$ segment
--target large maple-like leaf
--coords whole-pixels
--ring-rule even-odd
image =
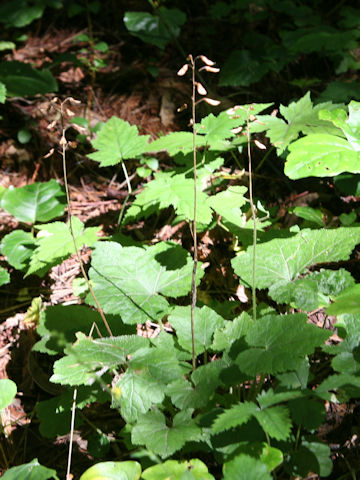
[[[106,313],[120,314],[125,323],[142,323],[150,319],[157,321],[168,312],[169,306],[165,296],[173,297],[175,298],[187,294],[191,288],[192,260],[190,255],[180,246],[171,242],[162,242],[147,248],[125,247],[113,242],[102,242],[97,245],[93,254],[91,267],[89,274],[94,286],[95,293],[100,304]],[[203,272],[199,267],[198,274],[199,281]],[[89,302],[93,302],[92,297],[88,296]]]
[[[99,151],[88,154],[88,157],[99,162],[101,167],[115,165],[126,159],[135,158],[142,154],[148,150],[148,135],[138,135],[138,128],[119,118],[112,116],[99,132],[97,137],[92,143],[93,147]]]

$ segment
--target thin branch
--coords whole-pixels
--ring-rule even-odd
[[[65,136],[65,130],[63,109],[65,102],[73,100],[70,98],[66,98],[60,105],[60,111],[62,132],[62,136],[60,142],[62,149],[63,171],[64,179],[64,183],[66,194],[68,210],[68,215],[69,227],[70,231],[73,241],[75,251],[80,267],[83,276],[96,305],[97,309],[106,328],[110,336],[114,336],[113,335],[104,313],[98,301],[85,270],[83,262],[80,255],[79,249],[78,249],[72,223],[72,214],[69,190],[68,185],[67,175],[66,154],[66,148],[67,142]]]

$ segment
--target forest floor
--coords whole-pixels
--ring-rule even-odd
[[[32,299],[41,295],[44,305],[75,304],[81,300],[73,294],[72,281],[79,275],[80,269],[76,257],[72,256],[41,279],[34,276],[26,279],[18,272],[12,271],[10,284],[0,290],[0,378],[12,378],[18,386],[18,399],[1,414],[6,436],[0,442],[0,466],[5,471],[9,466],[23,463],[37,457],[42,464],[56,467],[60,476],[66,469],[68,446],[68,435],[52,441],[41,436],[34,421],[30,422],[36,401],[51,398],[50,385],[38,379],[49,376],[53,360],[49,358],[47,363],[30,354],[31,348],[36,340],[35,328],[24,321]],[[55,74],[60,86],[59,98],[73,97],[81,103],[70,107],[68,121],[74,116],[86,118],[92,126],[115,115],[137,126],[142,134],[149,134],[153,137],[186,127],[187,120],[183,113],[176,116],[176,108],[189,99],[190,85],[177,77],[170,58],[163,57],[156,80],[144,74],[144,67],[138,59],[126,64],[113,44],[107,67],[93,77],[85,68],[62,62]],[[54,178],[64,183],[59,142],[62,134],[58,111],[52,102],[53,94],[29,99],[10,98],[1,110],[2,120],[0,126],[0,186],[5,187],[20,187],[36,181],[45,181]],[[72,213],[88,226],[101,225],[101,236],[115,234],[117,221],[128,193],[126,183],[120,166],[102,169],[86,157],[90,150],[89,136],[83,143],[75,139],[82,129],[72,125],[67,131],[67,135],[72,141],[68,154],[68,177]],[[319,432],[319,436],[330,444],[335,465],[331,480],[337,480],[348,472],[347,464],[359,464],[356,416],[354,410],[360,408],[354,403],[328,406],[326,423]],[[228,254],[231,238],[220,228],[201,235],[199,244],[200,260],[211,265],[212,272],[208,277],[207,293],[223,300],[237,299],[246,304],[247,300],[230,270]],[[283,175],[278,175],[266,164],[260,174],[255,177],[255,186],[262,195],[268,195],[268,205],[278,207],[278,215],[284,226],[291,226],[293,218],[287,212],[288,206],[307,205],[323,190],[325,196],[328,185],[316,185],[298,183],[295,190]],[[72,40],[81,32],[73,28],[56,28],[52,24],[44,34],[31,33],[23,47],[7,55],[7,59],[35,63],[39,68],[46,64],[49,55],[69,53],[74,47]],[[172,227],[157,219],[151,217],[147,220],[124,228],[134,238],[150,244],[163,240],[172,240],[190,248],[191,234],[185,222]],[[77,475],[93,464],[93,458],[88,452],[82,433],[77,431],[75,437],[76,447],[73,462],[73,470]],[[108,423],[113,428],[117,418],[116,412],[111,416],[92,406],[93,411],[87,414],[87,422],[101,423],[104,431]],[[0,237],[18,228],[19,224],[15,218],[4,211],[0,211]],[[146,181],[138,176],[135,163],[129,172],[134,191],[139,191]],[[23,145],[16,140],[16,132],[23,127],[30,128],[32,135],[31,141]],[[312,313],[311,321],[320,325],[325,320],[322,311]],[[83,248],[81,254],[85,265],[89,259],[89,251]],[[165,154],[160,161],[160,168],[167,169]],[[151,336],[152,326],[147,325],[145,330]],[[171,210],[161,214],[165,217],[172,215]],[[53,148],[55,153],[46,157]],[[4,258],[0,258],[0,264],[4,264]]]

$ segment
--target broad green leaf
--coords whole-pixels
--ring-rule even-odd
[[[285,174],[292,179],[297,179],[311,176],[322,177],[329,177],[337,175],[343,172],[360,173],[360,152],[356,151],[347,140],[334,135],[322,134],[319,133],[306,136],[292,143],[289,147],[290,153],[287,158],[285,165]]]
[[[346,173],[338,175],[334,179],[334,184],[337,190],[338,190],[342,193],[347,195],[360,196],[360,175]]]
[[[360,313],[360,301],[359,297],[360,293],[360,284],[354,285],[341,292],[339,296],[335,298],[334,302],[326,308],[326,313],[329,315],[337,315],[346,313],[349,314],[356,314]]]
[[[290,282],[301,274],[305,273],[307,268],[318,263],[339,261],[348,259],[352,250],[359,242],[359,229],[355,227],[333,229],[303,230],[290,238],[275,238],[267,242],[257,245],[256,252],[256,287],[261,289]],[[232,260],[232,266],[243,282],[248,286],[252,284],[252,264],[253,250],[250,246],[246,251]]]
[[[126,214],[125,218],[127,222],[141,216],[148,216],[149,213],[153,213],[159,209],[167,208],[173,206],[177,214],[182,216],[189,220],[193,220],[194,212],[194,188],[193,179],[186,178],[184,174],[175,174],[164,172],[160,172],[155,175],[155,179],[145,185],[145,189],[140,193],[136,197]],[[212,219],[212,211],[207,202],[208,196],[202,192],[202,185],[197,185],[197,221],[204,224],[209,224]]]
[[[356,375],[360,373],[360,364],[358,360],[358,356],[354,353],[346,352],[337,354],[332,360],[331,363],[332,368],[337,372],[342,373],[352,374]]]
[[[324,404],[320,402],[310,398],[299,398],[289,402],[288,404],[291,416],[294,421],[297,425],[302,426],[308,430],[314,430],[318,428],[325,422],[325,418],[326,414]]]
[[[304,397],[307,393],[298,390],[277,392],[276,393],[271,389],[262,391],[257,397],[257,401],[261,408],[262,409],[281,403],[300,398]]]
[[[61,304],[47,307],[45,311],[41,312],[40,321],[37,330],[37,334],[41,336],[41,340],[34,345],[33,350],[51,355],[59,354],[63,352],[64,348],[76,341],[76,333],[80,331],[85,334],[89,334],[95,323],[97,328],[103,336],[109,335],[98,312],[88,307],[81,305],[71,305],[65,306]],[[112,332],[115,336],[127,334],[136,333],[136,328],[123,324],[119,316],[108,315],[107,320]]]
[[[326,110],[321,110],[319,113],[319,118],[331,121],[334,125],[342,130],[351,146],[356,151],[360,151],[360,103],[355,101],[351,101],[348,106],[349,114],[348,118],[345,111],[341,109],[336,109],[332,111]]]
[[[328,445],[318,442],[309,442],[304,440],[298,450],[291,453],[290,461],[290,465],[294,474],[303,478],[310,472],[317,474],[322,478],[330,475],[333,465],[330,457],[331,451]]]
[[[300,133],[308,134],[318,132],[332,134],[338,132],[341,136],[341,131],[337,128],[333,126],[331,122],[319,119],[318,114],[321,109],[326,108],[330,109],[335,107],[330,102],[313,106],[310,96],[310,91],[307,94],[296,102],[290,103],[288,107],[280,105],[280,112],[284,119],[268,115],[258,115],[257,122],[251,123],[251,131],[255,132],[266,131],[271,142],[277,149],[278,156],[284,152],[288,145],[299,137]]]
[[[323,227],[325,223],[324,219],[324,215],[321,211],[320,209],[315,209],[307,206],[305,207],[298,206],[293,209],[292,213],[293,213],[299,217],[304,219]]]
[[[144,12],[133,12],[131,11],[125,12],[124,19],[124,24],[131,34],[139,38],[145,42],[156,46],[162,49],[171,41],[175,38],[179,36],[181,26],[186,22],[186,14],[178,9],[168,9],[164,7],[160,7],[155,15]]]
[[[139,372],[128,368],[124,375],[120,379],[117,383],[115,388],[113,402],[114,405],[119,405],[121,409],[121,416],[129,423],[137,421],[139,414],[145,413],[154,405],[161,403],[164,399],[165,385],[160,382],[147,371],[145,369]]]
[[[243,86],[245,87],[260,80],[270,69],[270,65],[266,63],[261,59],[253,55],[249,50],[244,49],[242,50],[234,50],[226,61],[222,69],[220,79],[220,86]]]
[[[286,440],[290,434],[292,424],[289,415],[289,411],[287,407],[282,405],[278,405],[261,410],[256,410],[253,414],[263,429],[269,436],[278,440]]]
[[[208,471],[208,467],[200,460],[196,459],[192,459],[188,461],[169,460],[161,464],[155,465],[146,469],[142,474],[142,479],[147,480],[215,480],[213,476]]]
[[[138,422],[132,429],[131,438],[132,443],[136,445],[145,445],[147,449],[152,451],[162,458],[170,457],[175,452],[179,450],[189,441],[196,441],[200,439],[201,433],[200,429],[191,418],[192,410],[183,410],[175,415],[171,427],[167,425],[165,417],[160,411],[154,410],[140,416]]]
[[[0,286],[1,286],[10,282],[10,276],[8,272],[5,268],[1,267],[0,268]]]
[[[75,252],[74,242],[70,230],[69,225],[62,222],[54,222],[48,224],[34,226],[39,230],[36,240],[36,248],[31,256],[30,265],[26,275],[35,274],[42,276],[49,268],[65,259]],[[73,233],[76,240],[77,249],[81,249],[83,245],[92,246],[96,243],[99,237],[96,235],[102,227],[94,227],[84,228],[84,224],[76,217],[72,217],[72,221]]]
[[[144,348],[137,351],[130,360],[128,368],[124,375],[120,378],[116,385],[118,394],[114,397],[114,402],[120,405],[122,415],[127,422],[133,422],[137,420],[139,414],[147,412],[152,405],[163,402],[166,385],[174,379],[180,377],[184,373],[175,355],[174,349],[162,347],[153,348]]]
[[[43,94],[56,92],[58,88],[57,82],[49,70],[39,70],[32,68],[30,64],[22,62],[14,61],[8,62],[4,61],[0,63],[0,82],[6,85],[7,96],[12,97],[20,96],[19,97],[33,96],[37,94]]]
[[[245,336],[248,329],[253,323],[251,317],[244,311],[240,316],[231,321],[224,321],[224,328],[217,328],[214,334],[214,340],[211,349],[217,351],[228,351],[233,343],[240,338]]]
[[[0,82],[0,103],[5,103],[6,99],[6,87],[4,83]]]
[[[73,389],[67,389],[60,395],[37,403],[36,408],[36,412],[40,422],[39,429],[40,433],[47,438],[51,438],[69,433],[71,422],[71,412],[73,404],[73,400],[74,394]],[[109,401],[110,397],[109,393],[102,388],[101,385],[96,384],[91,386],[79,386],[77,390],[76,403],[76,408],[81,409],[94,402],[104,403]],[[76,414],[75,421],[75,429],[83,423],[83,418]]]
[[[41,465],[35,457],[31,462],[17,466],[11,468],[5,472],[2,476],[3,480],[46,480],[50,479],[59,480],[59,478],[56,473],[55,469],[50,469]]]
[[[223,480],[271,480],[272,478],[267,469],[266,465],[261,461],[250,456],[245,454],[237,455],[233,460],[225,463],[223,467],[223,471],[224,475]]]
[[[10,404],[11,404],[17,392],[17,387],[15,383],[11,380],[7,379],[1,379],[0,382],[0,410],[1,410]]]
[[[203,118],[198,126],[197,131],[198,134],[204,135],[204,139],[206,143],[211,145],[211,141],[217,141],[221,140],[228,139],[236,135],[231,130],[242,125],[246,122],[246,116],[242,118],[235,114],[231,114],[227,111],[223,111],[218,115],[216,116],[212,113]]]
[[[112,368],[116,368],[120,365],[128,363],[128,355],[134,354],[139,348],[147,346],[149,342],[146,338],[134,335],[126,335],[115,337],[98,339],[94,340],[85,336],[84,334],[78,333],[75,344],[65,349],[66,356],[58,360],[54,364],[54,373],[50,380],[53,382],[68,385],[91,385],[96,379],[107,371]]]
[[[241,208],[248,200],[243,196],[247,192],[247,188],[243,186],[229,186],[226,190],[208,198],[208,204],[220,215],[228,221],[236,225],[238,225],[242,218],[243,214]]]
[[[197,355],[208,349],[211,345],[214,333],[217,329],[222,327],[224,323],[223,318],[214,311],[206,306],[194,309],[194,316],[195,351]],[[191,316],[190,306],[184,307],[176,306],[172,311],[169,317],[169,322],[176,331],[178,342],[184,349],[190,352],[192,351]]]
[[[300,28],[294,30],[282,31],[280,35],[285,46],[295,53],[327,52],[340,54],[341,50],[345,51],[352,48],[357,37],[357,34],[355,30],[340,31],[333,27],[328,25],[320,25],[312,26],[313,25]]]
[[[96,138],[92,143],[93,147],[99,151],[87,155],[90,159],[100,162],[100,167],[115,165],[127,159],[137,157],[147,151],[149,135],[138,135],[138,129],[135,125],[131,126],[128,122],[114,116],[104,124]]]
[[[64,191],[58,182],[53,179],[45,183],[35,183],[27,185],[23,187],[8,189],[4,194],[1,200],[1,208],[7,211],[19,220],[23,222],[28,222],[32,223],[39,222],[45,222],[62,215],[66,205],[66,200]]]
[[[191,288],[192,260],[189,254],[180,246],[171,242],[162,242],[145,249],[134,247],[123,247],[113,242],[102,242],[97,245],[92,256],[92,264],[89,274],[94,286],[94,290],[100,304],[106,313],[121,314],[124,323],[143,323],[150,318],[155,322],[168,312],[169,307],[164,295],[175,298],[187,294]],[[202,276],[203,272],[199,268],[198,279]]]
[[[316,393],[319,397],[324,399],[341,403],[345,403],[351,398],[358,398],[360,395],[360,376],[347,373],[341,373],[339,374],[331,375],[326,378],[317,388]]]
[[[344,352],[352,353],[355,348],[359,345],[360,339],[360,314],[344,314],[337,320],[336,326],[338,333],[339,337],[341,337],[342,341],[336,345],[329,345],[322,348],[327,352],[331,354],[336,354]]]
[[[141,475],[141,465],[137,462],[133,461],[115,462],[108,461],[100,463],[94,465],[88,469],[81,475],[80,480],[139,480]]]
[[[223,360],[216,360],[205,365],[201,365],[192,373],[191,377],[192,383],[184,378],[178,378],[170,383],[166,389],[166,394],[171,397],[172,403],[180,409],[195,408],[200,408],[206,405],[216,392],[216,388],[223,383],[220,378],[221,371],[227,366]]]
[[[236,363],[243,372],[254,376],[260,372],[274,374],[294,370],[297,368],[306,355],[313,353],[315,347],[322,345],[332,333],[319,328],[311,324],[307,323],[307,316],[302,314],[294,314],[292,315],[269,315],[261,318],[253,325],[248,330],[245,337],[246,341],[249,346],[247,350],[243,351],[237,356]]]
[[[4,236],[1,243],[1,251],[7,258],[8,263],[18,270],[26,270],[27,267],[36,245],[35,244],[35,240],[32,234],[28,232],[21,230],[15,230],[10,233]]]
[[[251,402],[246,402],[233,405],[231,408],[226,410],[218,416],[213,424],[212,428],[212,432],[216,433],[236,427],[248,422],[248,421],[259,409],[255,403]]]
[[[193,134],[190,132],[173,132],[159,138],[148,145],[148,152],[157,152],[161,151],[166,150],[171,157],[179,153],[183,153],[184,155],[193,151]],[[205,145],[205,138],[197,134],[196,139],[196,145],[199,147]]]

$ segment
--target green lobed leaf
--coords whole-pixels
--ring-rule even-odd
[[[120,365],[128,363],[128,355],[134,354],[139,348],[147,346],[149,342],[146,338],[135,335],[125,335],[117,337],[94,339],[88,338],[84,334],[78,333],[76,342],[72,346],[68,347],[63,351],[67,355],[54,363],[54,373],[50,380],[55,383],[59,383],[65,385],[92,385],[96,379],[112,368],[116,368]]]
[[[145,189],[137,195],[133,203],[126,213],[125,220],[128,222],[138,217],[147,216],[155,211],[173,206],[177,214],[182,216],[189,220],[193,220],[194,212],[194,192],[193,179],[186,178],[184,174],[175,174],[164,172],[160,172],[155,175],[155,179],[145,185]],[[212,219],[212,211],[207,202],[208,198],[206,194],[202,192],[202,188],[200,184],[197,187],[197,221],[204,224],[209,224]]]
[[[18,270],[26,270],[29,262],[34,250],[36,245],[35,240],[33,236],[30,232],[26,232],[22,230],[15,230],[10,233],[4,236],[1,243],[1,251],[7,258],[8,263]]]
[[[65,193],[60,185],[56,180],[53,179],[48,182],[40,183],[35,183],[16,188],[9,188],[4,194],[1,200],[1,207],[22,222],[28,222],[32,223],[39,222],[45,222],[62,215],[66,205]]]
[[[10,468],[3,474],[2,478],[5,480],[46,480],[50,479],[59,480],[59,478],[56,473],[55,469],[50,469],[41,465],[35,457],[31,462]]]
[[[214,334],[214,340],[211,349],[217,351],[228,351],[231,347],[234,342],[242,337],[244,337],[248,329],[252,324],[253,322],[250,316],[244,311],[239,317],[237,317],[231,321],[224,321],[224,326],[221,328],[217,328]]]
[[[330,102],[313,106],[310,96],[310,92],[307,92],[302,98],[295,102],[290,103],[288,107],[280,105],[280,112],[284,119],[268,115],[259,115],[256,122],[251,123],[251,131],[256,132],[267,131],[267,135],[272,143],[277,149],[278,156],[284,152],[291,142],[297,139],[301,133],[307,134],[314,133],[341,134],[340,130],[333,126],[331,122],[324,120],[318,118],[319,111],[325,108],[332,109],[337,107]]]
[[[254,412],[253,414],[263,429],[269,436],[278,440],[285,440],[289,437],[292,425],[291,420],[289,415],[289,411],[287,407],[282,405],[277,405],[261,410],[260,409]]]
[[[225,463],[223,467],[223,471],[224,475],[223,480],[271,480],[272,478],[268,472],[266,465],[261,461],[250,456],[245,454],[240,454],[230,461]]]
[[[339,261],[348,259],[352,250],[359,242],[359,230],[355,227],[333,229],[303,230],[290,238],[275,238],[267,242],[257,245],[256,280],[256,287],[261,289],[276,285],[290,282],[306,271],[307,268],[318,263]],[[244,284],[248,286],[252,284],[252,247],[248,247],[245,253],[239,255],[232,260],[232,266]]]
[[[222,360],[215,360],[205,365],[201,365],[192,373],[191,377],[192,383],[183,377],[176,379],[166,386],[166,393],[171,399],[173,404],[180,409],[195,408],[200,408],[207,405],[215,393],[218,386],[222,384],[220,377],[221,371],[226,367],[226,363]]]
[[[126,421],[132,423],[138,419],[139,414],[147,412],[152,405],[158,404],[163,402],[166,385],[176,378],[180,377],[184,372],[176,358],[174,349],[162,347],[161,345],[154,348],[144,348],[137,350],[131,358],[127,369],[125,373],[116,384],[118,394],[117,394],[114,402],[120,405],[122,415]]]
[[[11,380],[5,378],[0,380],[0,410],[1,410],[11,404],[17,392],[17,387],[15,383]]]
[[[326,414],[324,404],[320,402],[310,398],[300,398],[292,400],[288,404],[289,409],[292,418],[297,425],[302,426],[308,430],[314,430],[320,427],[325,421]]]
[[[208,467],[200,460],[196,459],[192,459],[187,461],[168,460],[164,463],[152,466],[146,469],[142,474],[142,478],[145,480],[186,480],[210,480],[215,480],[213,476],[208,471]]]
[[[223,318],[213,310],[206,306],[194,309],[194,317],[195,351],[196,355],[202,353],[210,347],[212,342],[213,336],[215,331],[223,326],[224,322]],[[172,311],[169,317],[169,322],[176,331],[178,341],[181,346],[190,353],[192,350],[192,342],[190,306],[184,307],[176,306]]]
[[[173,419],[173,423],[170,428],[166,423],[165,416],[159,411],[155,410],[139,416],[139,420],[132,430],[131,437],[132,443],[136,445],[145,445],[147,449],[151,450],[162,458],[170,457],[175,452],[179,450],[184,446],[186,442],[199,440],[202,432],[191,417],[192,410],[184,410],[176,414]]]
[[[207,202],[216,212],[228,221],[236,225],[238,224],[242,218],[242,212],[241,207],[246,204],[247,200],[243,195],[247,192],[247,188],[243,186],[229,186],[226,190],[208,198]]]
[[[88,157],[99,162],[101,167],[115,165],[122,162],[126,159],[135,158],[139,156],[148,150],[148,143],[149,135],[138,135],[138,128],[119,118],[113,116],[107,121],[101,129],[96,138],[92,143],[93,147],[99,151],[88,154]]]
[[[121,314],[124,323],[143,323],[147,320],[157,321],[168,312],[169,307],[164,295],[175,298],[187,294],[191,288],[192,260],[189,254],[180,246],[171,242],[161,242],[145,249],[134,247],[122,247],[118,244],[113,242],[102,242],[97,245],[93,253],[91,268],[89,273],[98,301],[106,313]],[[198,274],[198,280],[202,277],[203,271],[199,269]],[[92,302],[90,296],[88,301]]]
[[[260,372],[274,374],[294,370],[296,370],[299,365],[306,355],[313,353],[315,347],[322,345],[332,333],[319,328],[311,324],[307,323],[307,316],[303,314],[294,314],[292,315],[269,315],[262,317],[253,325],[247,331],[245,338],[249,348],[243,351],[237,356],[236,363],[242,372],[255,376]]]
[[[141,475],[141,465],[137,462],[133,461],[115,462],[107,461],[109,462],[102,462],[94,465],[88,469],[81,475],[80,480],[139,480]]]
[[[231,408],[226,410],[217,417],[214,422],[212,428],[212,433],[218,433],[241,425],[248,422],[249,419],[258,411],[258,407],[255,403],[251,402],[244,402],[233,405]]]
[[[31,256],[30,265],[26,275],[35,274],[41,276],[50,268],[54,265],[61,262],[75,252],[74,242],[68,225],[62,222],[54,222],[49,224],[39,225],[34,225],[39,231],[36,238],[36,248]],[[76,217],[72,217],[72,223],[73,233],[76,240],[77,249],[81,249],[83,245],[92,246],[97,242],[99,238],[96,234],[100,231],[101,227],[94,227],[84,228],[84,224]]]
[[[193,134],[190,132],[185,132],[172,132],[157,139],[151,142],[148,146],[148,152],[154,152],[167,151],[170,156],[173,156],[179,153],[187,154],[193,151]],[[205,138],[197,134],[196,139],[196,145],[199,147],[205,145]]]

